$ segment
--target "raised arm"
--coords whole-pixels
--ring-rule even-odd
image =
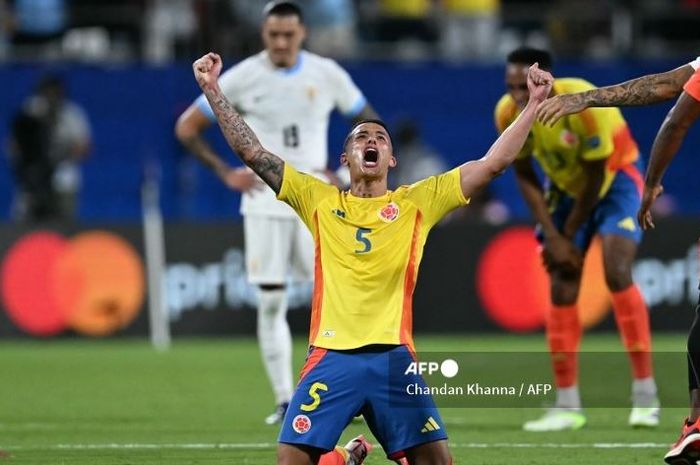
[[[655,227],[650,210],[655,200],[663,191],[661,183],[665,171],[680,148],[689,128],[700,116],[700,102],[684,91],[676,104],[669,112],[658,132],[653,144],[649,164],[646,175],[642,203],[638,215],[638,219],[641,226],[644,230]]]
[[[371,105],[368,102],[362,109],[359,113],[352,118],[352,124],[365,120],[374,119],[381,119],[380,117]]]
[[[495,177],[499,175],[514,161],[524,144],[535,120],[537,106],[545,99],[551,90],[553,79],[550,73],[539,69],[538,65],[534,64],[529,69],[527,82],[529,91],[529,101],[516,120],[505,130],[481,159],[464,163],[460,168],[461,187],[465,197],[469,197],[484,187]]]
[[[667,72],[648,75],[621,83],[573,94],[565,94],[555,96],[541,104],[537,112],[537,118],[544,124],[553,125],[564,116],[582,111],[589,107],[632,106],[648,105],[672,99],[678,96],[681,92],[684,84],[694,72],[693,67],[688,64]]]
[[[257,137],[221,91],[218,80],[222,67],[222,61],[219,55],[214,53],[208,53],[193,63],[193,69],[195,77],[216,116],[217,121],[230,147],[236,152],[243,162],[260,176],[276,193],[280,192],[283,177],[284,163],[282,159],[266,150],[261,144]]]

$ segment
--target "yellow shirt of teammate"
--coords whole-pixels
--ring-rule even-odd
[[[328,349],[347,350],[373,344],[405,344],[413,348],[412,329],[412,297],[425,242],[430,230],[442,217],[455,208],[469,203],[461,191],[459,168],[426,179],[409,186],[403,186],[380,197],[362,199],[300,172],[285,163],[283,183],[278,197],[295,209],[312,233],[315,243],[315,276],[309,345]]]
[[[585,176],[580,162],[584,160],[595,160],[607,158],[605,178],[599,196],[604,196],[613,180],[617,170],[636,161],[639,156],[638,148],[619,109],[609,107],[605,108],[590,108],[580,113],[567,116],[561,119],[552,127],[537,122],[533,125],[528,140],[518,157],[534,156],[549,179],[560,189],[574,197],[578,197],[585,183]],[[502,133],[520,113],[516,103],[510,95],[505,94],[496,105],[495,113],[496,127]],[[556,94],[566,94],[579,92],[595,88],[592,84],[582,79],[574,78],[555,79],[553,89]]]

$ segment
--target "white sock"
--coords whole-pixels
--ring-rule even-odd
[[[655,406],[658,404],[657,393],[657,388],[653,377],[648,377],[646,378],[634,379],[632,385],[632,400],[634,406],[645,407]]]
[[[581,404],[579,392],[577,384],[566,388],[557,388],[556,395],[555,408],[564,408],[574,410],[581,410]]]
[[[293,382],[292,377],[292,344],[290,330],[286,317],[287,309],[286,289],[279,290],[260,290],[257,323],[257,334],[264,365],[274,392],[277,405],[291,400]]]

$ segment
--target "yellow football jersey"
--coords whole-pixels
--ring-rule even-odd
[[[354,349],[372,344],[406,344],[413,348],[412,329],[412,297],[425,242],[431,228],[451,210],[468,203],[461,190],[459,167],[441,175],[433,176],[409,186],[403,186],[380,197],[360,198],[298,171],[286,162],[282,186],[278,198],[293,207],[311,231],[315,242],[315,276],[309,342],[312,346],[340,350]]]
[[[606,159],[606,175],[599,196],[604,196],[611,184],[617,171],[635,162],[639,156],[638,149],[625,120],[618,108],[589,108],[580,113],[562,117],[552,128],[537,122],[533,125],[527,141],[519,157],[534,156],[545,173],[556,186],[576,198],[584,188],[585,180],[582,162],[602,159]],[[505,94],[499,101],[495,110],[496,128],[502,133],[515,119],[521,113],[511,95]],[[553,86],[556,94],[564,94],[580,92],[596,88],[585,80],[574,78],[556,79]]]

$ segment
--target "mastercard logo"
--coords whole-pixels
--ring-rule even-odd
[[[90,336],[105,336],[125,327],[134,320],[142,306],[145,292],[144,272],[141,258],[131,245],[118,235],[104,231],[87,231],[68,239],[54,232],[38,231],[24,236],[11,246],[3,260],[0,270],[0,296],[10,319],[23,331],[35,336],[51,336],[68,329]]]
[[[551,305],[548,275],[542,263],[538,244],[531,227],[513,227],[502,232],[489,243],[481,255],[477,266],[476,285],[480,300],[489,317],[500,326],[511,331],[524,332],[540,329],[544,326],[546,314]],[[581,287],[578,300],[579,318],[585,328],[591,327],[603,320],[610,310],[611,302],[610,294],[605,283],[601,241],[597,236],[593,241],[585,258]]]

